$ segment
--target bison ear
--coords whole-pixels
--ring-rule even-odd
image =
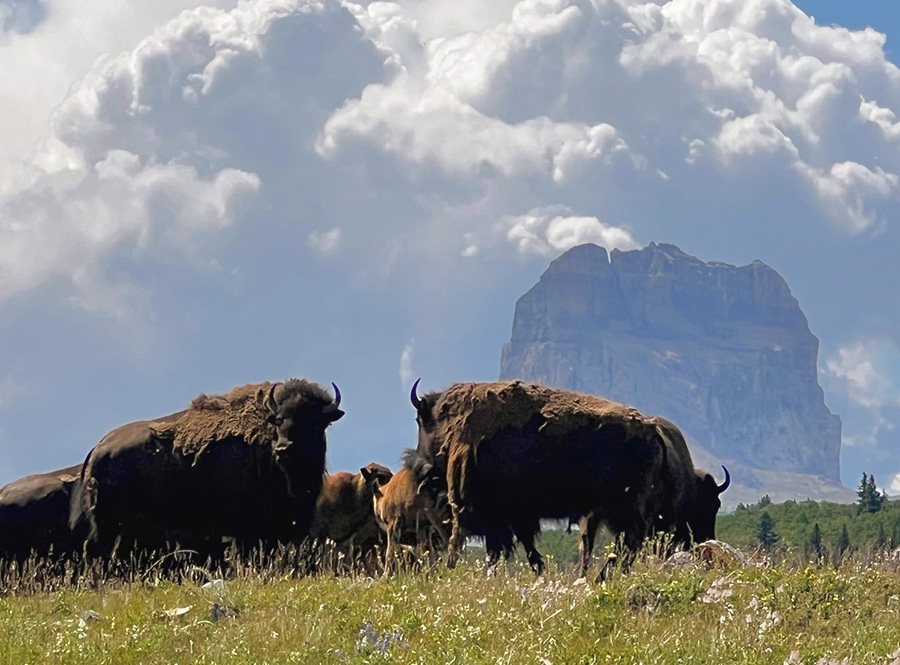
[[[375,478],[375,474],[368,464],[367,466],[360,468],[360,473],[366,482],[371,482]]]
[[[325,414],[326,420],[330,423],[337,421],[345,415],[344,411],[338,408]]]

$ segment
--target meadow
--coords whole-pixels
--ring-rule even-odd
[[[900,665],[900,563],[887,554],[855,553],[837,566],[802,562],[797,556],[744,568],[690,566],[675,571],[653,555],[642,556],[630,574],[616,572],[603,584],[579,579],[571,566],[550,558],[548,571],[539,579],[521,562],[502,563],[490,575],[475,552],[453,571],[439,563],[418,572],[402,572],[389,577],[341,576],[325,573],[300,577],[271,566],[242,565],[224,580],[200,570],[179,583],[148,575],[127,583],[94,580],[50,592],[40,590],[35,572],[24,571],[0,602],[0,663],[420,663],[565,664],[616,663],[738,663]]]

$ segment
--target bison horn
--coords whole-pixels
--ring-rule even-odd
[[[410,392],[410,400],[413,406],[418,410],[421,405],[421,401],[417,394],[417,389],[420,382],[422,378],[418,378],[413,385]]]
[[[274,383],[270,388],[266,396],[264,404],[272,413],[277,413],[277,403],[274,397],[274,393],[276,388],[278,384]]]
[[[723,465],[722,467],[724,471],[725,475],[725,479],[723,483],[718,486],[718,493],[720,494],[727,490],[730,485],[731,480],[729,470]]]
[[[334,407],[335,409],[339,408],[341,401],[341,393],[337,385],[333,381],[332,384],[335,394],[334,403]]]

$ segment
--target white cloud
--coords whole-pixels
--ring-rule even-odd
[[[480,256],[485,248],[506,245],[521,253],[549,256],[584,241],[625,248],[637,246],[630,231],[599,221],[610,217],[632,229],[647,221],[650,202],[697,201],[781,186],[794,200],[759,201],[758,217],[778,218],[778,206],[804,206],[811,200],[852,233],[885,228],[898,201],[900,161],[893,144],[900,105],[900,72],[885,59],[881,35],[818,26],[786,0],[673,0],[662,5],[580,0],[525,0],[487,5],[468,0],[472,15],[449,22],[440,2],[346,4],[346,11],[330,0],[252,0],[229,12],[207,7],[183,13],[122,55],[101,59],[61,104],[22,177],[0,201],[4,247],[0,251],[1,299],[37,287],[55,276],[72,279],[75,268],[123,250],[140,254],[164,239],[179,240],[228,227],[242,204],[267,191],[272,199],[323,208],[322,192],[294,187],[283,173],[320,171],[323,164],[344,176],[371,168],[394,178],[389,195],[411,203],[386,229],[380,246]],[[359,250],[377,232],[335,213],[303,231],[308,245],[320,254]],[[347,205],[365,210],[381,186],[366,174],[355,181],[369,187],[346,192]],[[433,230],[444,212],[476,208],[480,215],[454,219],[437,243],[414,231]],[[279,41],[281,32],[305,21],[318,36],[290,48]],[[64,27],[52,16],[29,38],[46,48],[44,32],[59,36]],[[336,53],[327,71],[302,64]],[[110,20],[102,4],[83,25]],[[191,3],[174,1],[155,18]],[[67,0],[60,0],[62,16],[72,14]],[[274,218],[290,214],[276,207]]]
[[[91,282],[83,279],[108,254],[127,243],[130,251],[143,252],[152,244],[162,244],[179,251],[200,233],[221,228],[231,222],[236,204],[260,187],[258,176],[235,169],[223,169],[209,178],[201,177],[194,167],[169,162],[165,164],[142,163],[137,155],[121,150],[112,150],[102,160],[88,166],[51,173],[36,178],[30,186],[0,202],[0,297],[1,301],[33,288],[55,277],[68,277],[77,288]]]
[[[308,235],[307,242],[308,246],[314,251],[322,256],[326,256],[332,254],[337,251],[340,247],[342,239],[342,230],[338,227],[325,231],[314,230]]]
[[[67,96],[72,85],[90,71],[97,59],[131,49],[157,27],[183,10],[194,8],[201,4],[201,0],[168,0],[123,4],[114,0],[93,0],[88,8],[81,0],[53,0],[49,4],[37,0],[0,0],[0,92],[0,147],[0,194],[9,186],[29,158],[35,146],[46,134],[48,120],[53,111]],[[16,31],[28,34],[12,34],[5,42],[2,32],[3,16],[17,25]],[[202,0],[202,4],[214,7],[232,8],[238,0]]]
[[[593,243],[611,249],[627,250],[635,249],[641,246],[626,229],[609,225],[594,217],[575,215],[562,205],[543,208],[536,208],[522,215],[507,216],[498,221],[488,234],[471,233],[466,236],[467,244],[463,252],[463,257],[475,257],[485,249],[495,247],[500,243],[511,245],[521,255],[555,256],[580,244]]]
[[[414,376],[413,361],[413,357],[415,345],[414,340],[410,339],[405,346],[400,356],[399,371],[400,382],[403,386],[407,386],[411,385]]]
[[[879,434],[884,430],[893,430],[895,425],[886,414],[887,409],[900,407],[900,386],[897,382],[897,372],[900,367],[900,350],[889,340],[876,339],[863,341],[839,349],[837,353],[826,362],[827,371],[837,380],[853,402],[863,408],[870,415],[867,425],[860,433],[844,436],[845,445],[871,445],[876,443]]]

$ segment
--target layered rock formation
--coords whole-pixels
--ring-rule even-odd
[[[797,485],[839,487],[840,419],[827,409],[817,378],[818,342],[782,276],[758,260],[742,268],[722,263],[706,263],[671,245],[651,243],[646,249],[624,252],[591,245],[577,246],[554,261],[534,287],[517,301],[511,340],[503,347],[501,379],[518,378],[593,393],[634,405],[645,413],[664,415],[682,426],[700,462],[728,461],[743,475],[741,484],[753,494],[778,489],[765,487],[775,475],[790,485],[790,473],[810,476]]]

